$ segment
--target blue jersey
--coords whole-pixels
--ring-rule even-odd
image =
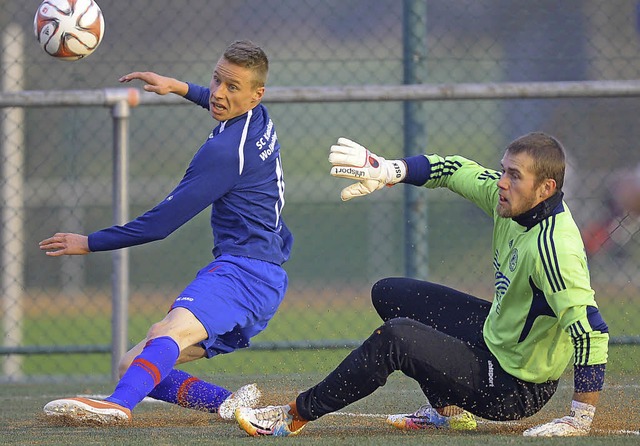
[[[214,240],[213,254],[216,258],[224,254],[249,257],[274,263],[279,265],[288,260],[293,241],[292,234],[282,220],[285,187],[279,145],[275,128],[266,108],[260,104],[241,116],[222,122],[215,127],[193,158],[183,178],[174,190],[159,204],[134,220],[122,226],[114,226],[89,234],[89,247],[91,251],[113,250],[163,239],[206,208],[211,206],[211,223]],[[190,84],[186,98],[205,108],[209,108],[209,88]]]

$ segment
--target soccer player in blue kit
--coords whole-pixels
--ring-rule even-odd
[[[78,255],[124,248],[163,239],[210,205],[214,242],[213,261],[199,270],[195,278],[174,301],[165,319],[152,325],[145,338],[125,355],[120,364],[121,377],[113,393],[103,401],[86,398],[66,398],[49,402],[44,408],[45,415],[104,424],[130,422],[132,409],[147,396],[191,408],[218,413],[223,419],[232,419],[236,407],[256,404],[261,394],[254,383],[244,386],[234,393],[174,368],[178,364],[231,352],[249,346],[249,340],[265,328],[283,299],[288,283],[287,274],[281,265],[289,259],[293,238],[281,216],[284,203],[284,184],[279,142],[274,125],[262,101],[268,70],[268,59],[261,48],[246,40],[232,43],[217,62],[208,88],[147,72],[134,72],[122,77],[120,82],[145,81],[144,89],[161,95],[172,93],[182,96],[210,111],[213,118],[219,122],[196,153],[178,186],[158,205],[125,225],[106,228],[88,235],[57,233],[39,244],[48,256]]]

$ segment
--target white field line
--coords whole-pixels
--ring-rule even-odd
[[[389,414],[363,413],[339,412],[341,411],[328,414],[325,416],[342,416],[362,418],[386,418]],[[640,431],[626,430],[617,430],[595,429],[591,432],[598,434],[617,435],[633,435],[640,436]],[[514,421],[501,422],[488,420],[477,420],[478,424],[493,425],[507,425],[518,426],[519,423]]]

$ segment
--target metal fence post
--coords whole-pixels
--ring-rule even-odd
[[[128,142],[130,107],[126,100],[120,100],[112,106],[113,129],[113,221],[115,225],[122,225],[128,221]],[[111,376],[114,381],[119,380],[118,365],[120,360],[127,351],[127,333],[129,286],[129,253],[127,248],[113,251],[112,256],[113,267],[112,288],[112,345]]]
[[[23,307],[25,252],[24,244],[25,208],[24,186],[25,182],[25,133],[24,129],[25,113],[24,108],[12,108],[2,111],[0,118],[0,134],[4,140],[0,142],[2,161],[0,172],[2,181],[0,185],[1,212],[0,223],[2,249],[0,256],[0,295],[2,312],[2,345],[9,348],[20,346],[23,340]],[[13,92],[22,90],[24,83],[24,62],[22,57],[24,49],[24,33],[21,27],[16,24],[10,24],[2,34],[2,60],[0,64],[3,69],[1,86],[3,92]],[[19,379],[23,374],[21,357],[10,355],[5,359],[1,373]]]
[[[428,275],[427,209],[426,194],[414,187],[406,187],[405,192],[405,274],[409,277],[427,279]],[[426,77],[426,38],[427,2],[420,0],[405,0],[403,7],[403,60],[404,76],[403,83],[409,85],[422,83]],[[404,101],[403,106],[404,156],[413,156],[421,153],[416,148],[426,146],[426,128],[425,106],[424,102],[412,101]]]

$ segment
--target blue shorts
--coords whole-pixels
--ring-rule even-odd
[[[180,307],[187,309],[202,323],[208,334],[208,338],[200,344],[205,349],[207,358],[250,346],[249,340],[266,328],[269,321],[274,315],[284,297],[288,284],[287,274],[281,266],[265,261],[238,256],[222,255],[198,272],[195,278],[176,299],[171,308]]]

